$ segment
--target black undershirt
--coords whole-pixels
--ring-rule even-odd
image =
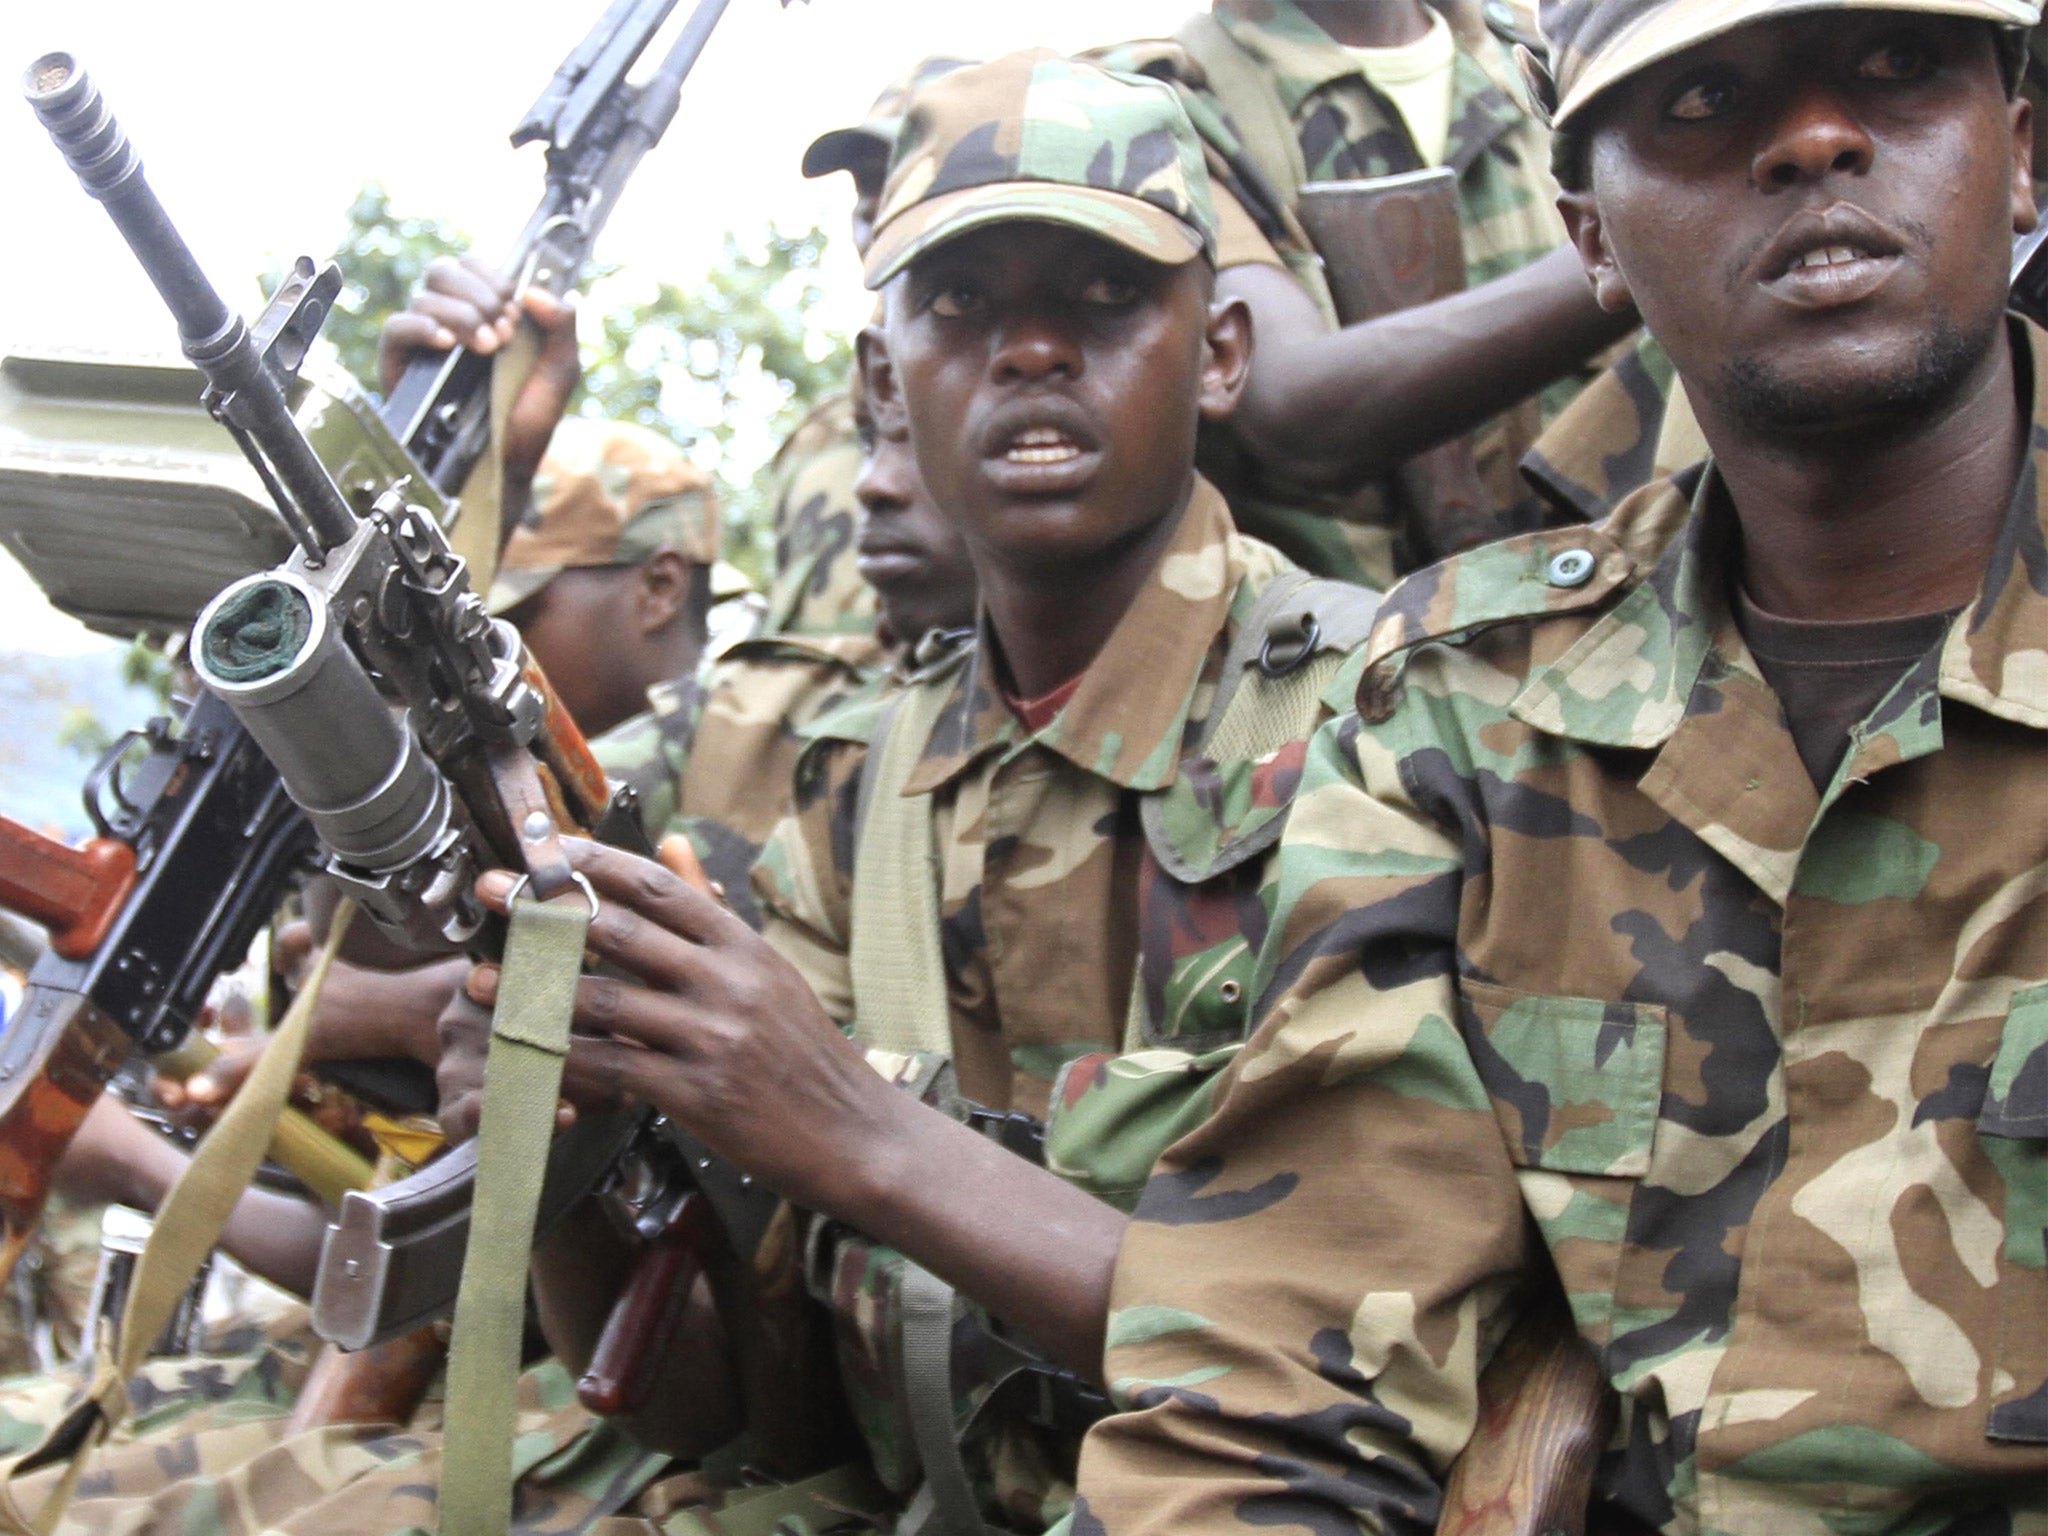
[[[1764,677],[1779,698],[1801,759],[1817,788],[1824,791],[1849,749],[1851,728],[1862,722],[1912,665],[1941,643],[1954,617],[1953,611],[1865,621],[1830,622],[1789,619],[1763,611],[1738,587],[1735,608],[1736,621]]]

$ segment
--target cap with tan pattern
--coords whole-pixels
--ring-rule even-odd
[[[1980,19],[2008,28],[2033,27],[2041,18],[2040,0],[1543,0],[1538,15],[1550,57],[1547,68],[1523,50],[1520,61],[1533,93],[1554,127],[1562,126],[1597,95],[1632,74],[1708,40],[1754,22],[1803,13],[1847,9],[1904,11]]]
[[[501,614],[537,592],[564,569],[636,565],[661,549],[673,548],[699,565],[718,561],[721,534],[719,516],[709,477],[664,437],[638,425],[570,416],[559,423],[535,479],[530,509],[508,542],[486,602],[492,614]]]
[[[884,189],[866,265],[867,285],[877,289],[930,249],[974,229],[1008,221],[1050,222],[1080,228],[1168,266],[1215,255],[1215,221],[1201,143],[1173,88],[1161,81],[1112,73],[1041,48],[953,72],[912,92]]]
[[[908,100],[915,90],[938,78],[970,65],[970,61],[935,55],[919,62],[912,69],[889,84],[869,108],[867,115],[859,124],[828,131],[813,141],[806,150],[801,167],[804,177],[817,178],[842,170],[851,171],[875,159],[885,164],[897,140]]]

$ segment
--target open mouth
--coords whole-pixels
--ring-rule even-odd
[[[1043,466],[1065,464],[1079,459],[1084,451],[1083,447],[1064,431],[1054,427],[1033,427],[1017,434],[1003,451],[1002,457],[1007,462],[1020,465]]]
[[[1903,242],[1879,221],[1852,204],[1838,203],[1826,210],[1807,210],[1790,219],[1761,262],[1761,284],[1778,299],[1800,308],[1827,308],[1856,302],[1877,292],[1902,265]]]

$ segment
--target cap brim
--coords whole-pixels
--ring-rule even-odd
[[[723,559],[719,559],[711,566],[711,596],[714,602],[724,601],[755,591],[754,583],[744,572]]]
[[[1728,32],[1782,16],[1819,11],[1864,10],[1915,12],[1986,20],[2002,27],[2034,26],[2039,7],[2028,0],[1768,0],[1762,4],[1731,4],[1729,0],[1675,0],[1653,8],[1608,44],[1560,102],[1551,120],[1553,128],[1562,126],[1593,99],[1628,76]]]
[[[494,617],[501,616],[537,592],[566,567],[553,566],[521,569],[500,573],[489,588],[485,600],[486,609]]]
[[[803,176],[814,180],[843,170],[850,171],[864,160],[880,159],[886,163],[891,147],[891,139],[870,127],[863,125],[829,131],[815,139],[805,151],[801,166]]]
[[[1145,200],[1109,190],[1048,182],[1002,182],[958,189],[914,204],[877,230],[865,262],[865,286],[877,290],[923,254],[970,231],[1006,221],[1052,223],[1083,230],[1163,265],[1178,266],[1206,253],[1201,233],[1167,210]]]

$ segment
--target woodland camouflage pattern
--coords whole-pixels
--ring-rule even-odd
[[[2048,719],[2048,423],[2037,403],[2029,457],[1979,597],[1862,724],[1826,794],[1818,794],[1728,610],[1730,513],[1711,473],[1639,492],[1603,529],[1528,535],[1418,574],[1388,598],[1355,713],[1318,735],[1282,853],[1281,912],[1260,969],[1264,1022],[1221,1088],[1214,1118],[1172,1150],[1143,1197],[1116,1279],[1107,1368],[1125,1414],[1089,1440],[1078,1531],[1428,1530],[1445,1469],[1473,1428],[1475,1374],[1517,1312],[1516,1291],[1554,1267],[1622,1402],[1621,1424],[1598,1477],[1603,1494],[1667,1532],[1871,1533],[2048,1531],[2048,837],[2039,766]],[[1567,548],[1595,556],[1582,585],[1554,585],[1545,575]]]
[[[59,1362],[76,1358],[90,1304],[99,1261],[102,1206],[79,1206],[54,1192],[46,1203],[35,1230],[0,1295],[0,1379],[43,1370],[36,1335],[47,1329],[47,1346]]]
[[[1215,224],[1202,146],[1174,92],[1153,80],[1112,76],[1090,64],[1038,48],[935,78],[911,96],[882,196],[865,270],[869,288],[878,288],[928,250],[973,228],[1020,219],[1067,224],[1123,246],[1150,260],[1174,266],[1216,252]]]
[[[1248,857],[1249,838],[1287,808],[1299,775],[1305,740],[1256,761],[1185,761],[1207,722],[1227,648],[1266,584],[1288,566],[1276,552],[1234,533],[1221,495],[1201,481],[1165,555],[1063,710],[1033,737],[1002,699],[984,639],[961,664],[921,674],[914,687],[946,689],[949,698],[907,788],[932,793],[957,1093],[988,1108],[1052,1117],[1048,1163],[1102,1196],[1130,1198],[1177,1125],[1204,1113],[1207,1087],[1244,1035],[1254,954],[1272,906],[1270,843]],[[770,940],[801,969],[830,1014],[861,1036],[849,962],[854,825],[868,742],[883,701],[874,695],[820,723],[798,770],[796,814],[772,838],[755,871]],[[900,1410],[887,1401],[898,1256],[874,1244],[844,1244],[823,1290],[855,1324],[841,1346],[847,1384],[885,1482],[911,1464]],[[1068,1505],[1074,1443],[997,1416],[971,1447],[990,1511],[1017,1529],[1040,1529]],[[1135,985],[1143,990],[1142,1050],[1122,1057]],[[1164,864],[1216,873],[1191,882],[1169,876]],[[1156,843],[1140,808],[1156,801]]]
[[[1522,475],[1553,504],[1552,522],[1600,521],[1631,493],[1703,462],[1709,451],[1685,391],[1661,345],[1641,331],[1634,346],[1592,381],[1543,433],[1521,463]]]
[[[880,617],[874,590],[859,574],[855,561],[856,547],[865,516],[853,492],[863,459],[852,394],[844,391],[821,402],[796,427],[778,450],[771,468],[771,501],[774,508],[775,574],[763,627],[768,633],[845,635],[871,632]]]
[[[883,643],[871,633],[846,635],[763,635],[736,643],[700,673],[650,689],[651,710],[621,724],[591,745],[610,779],[634,788],[641,825],[654,845],[670,832],[687,836],[709,877],[721,885],[733,910],[756,929],[761,925],[748,874],[761,847],[787,811],[804,729],[879,677],[887,661]]]
[[[673,548],[700,566],[716,562],[722,545],[719,512],[708,475],[659,435],[633,424],[571,417],[560,422],[535,477],[529,509],[507,543],[486,602],[493,613],[502,613],[539,590],[565,568],[636,565],[663,548]]]
[[[1399,110],[1365,80],[1354,58],[1291,0],[1217,0],[1213,15],[1250,67],[1266,79],[1292,122],[1299,145],[1299,162],[1273,166],[1244,122],[1252,109],[1221,94],[1184,45],[1176,40],[1138,41],[1090,54],[1110,68],[1145,72],[1176,83],[1208,147],[1222,242],[1218,265],[1285,264],[1336,320],[1316,269],[1317,256],[1294,216],[1295,193],[1303,182],[1373,178],[1425,168]],[[1518,269],[1564,243],[1549,166],[1549,136],[1529,105],[1508,45],[1490,31],[1475,0],[1442,0],[1457,44],[1450,137],[1444,164],[1457,172],[1468,286],[1477,286]],[[1346,500],[1304,492],[1269,465],[1250,461],[1223,433],[1205,434],[1203,466],[1225,491],[1241,528],[1279,547],[1307,569],[1384,589],[1417,558],[1397,545],[1418,542],[1383,487]],[[1570,400],[1579,380],[1567,380],[1486,424],[1474,440],[1479,474],[1503,514],[1502,532],[1536,525],[1538,509],[1516,476],[1516,466],[1542,427]],[[1246,164],[1286,205],[1276,222],[1240,171]]]
[[[1531,58],[1525,68],[1552,123],[1562,125],[1602,91],[1632,73],[1738,27],[1775,16],[1816,11],[1863,8],[1863,0],[1543,0],[1540,25],[1549,53],[1548,70]],[[2040,21],[2039,0],[1912,0],[1911,10],[1977,18],[2005,27],[2028,28]],[[1871,8],[1903,8],[1879,3]]]

